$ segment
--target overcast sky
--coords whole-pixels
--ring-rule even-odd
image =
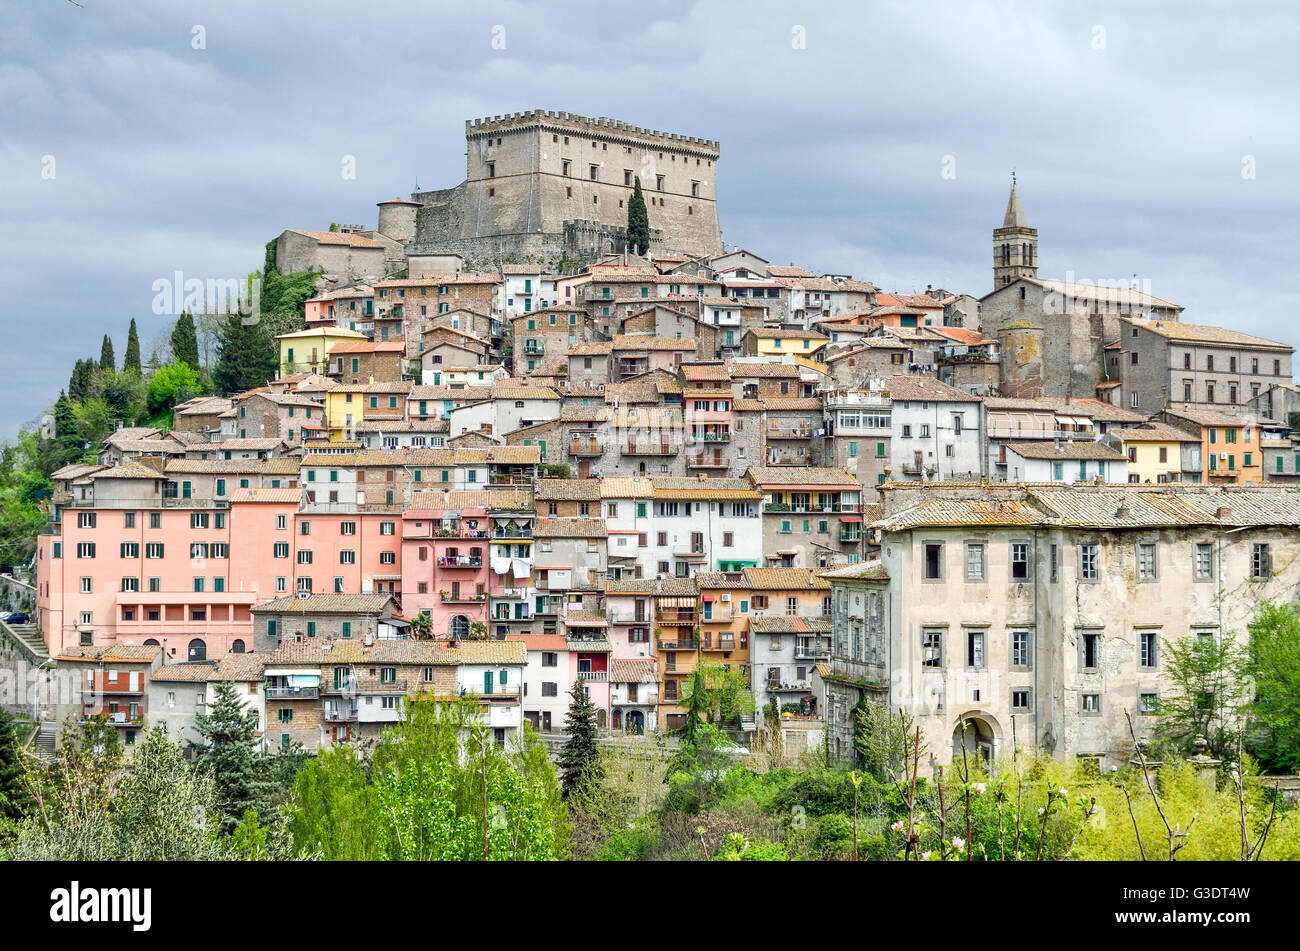
[[[724,239],[777,262],[854,276],[907,293],[933,284],[979,296],[992,289],[990,230],[1002,222],[1011,168],[1016,168],[1029,225],[1040,229],[1040,277],[1149,280],[1151,292],[1186,306],[1185,317],[1300,344],[1289,286],[1297,260],[1300,150],[1294,46],[1300,14],[1294,4],[958,2],[803,3],[530,3],[238,2],[0,0],[0,287],[9,321],[8,356],[0,382],[0,435],[10,436],[58,395],[77,357],[98,356],[102,333],[112,334],[120,363],[130,318],[136,317],[146,352],[169,319],[152,313],[153,281],[162,277],[234,278],[261,267],[264,243],[286,228],[325,229],[332,220],[373,225],[379,200],[464,179],[464,119],[537,108],[563,110],[721,141],[718,193]],[[344,156],[356,156],[356,179],[340,175]]]

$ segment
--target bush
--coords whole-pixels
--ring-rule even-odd
[[[658,837],[643,829],[637,828],[611,835],[600,851],[593,857],[593,861],[639,861],[647,859],[659,843]]]

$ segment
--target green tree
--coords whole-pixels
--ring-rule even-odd
[[[1172,743],[1185,754],[1192,752],[1198,737],[1206,740],[1210,754],[1219,757],[1235,751],[1241,732],[1246,698],[1244,691],[1247,657],[1230,633],[1219,636],[1210,634],[1182,638],[1174,642],[1163,640],[1163,663],[1165,678],[1171,688],[1160,695],[1155,736],[1159,741]]]
[[[84,441],[80,434],[74,404],[62,390],[54,406],[55,446],[54,450],[58,455],[56,468],[77,461],[84,453]]]
[[[116,367],[113,345],[110,336],[105,334],[102,341],[99,367],[101,371],[110,372],[115,371]]]
[[[572,699],[566,718],[566,732],[568,736],[560,752],[557,762],[562,772],[562,790],[565,798],[569,798],[588,785],[599,783],[601,779],[601,763],[600,752],[597,742],[597,728],[595,720],[595,709],[584,681],[580,676],[570,693]]]
[[[148,404],[150,411],[155,413],[169,409],[200,392],[201,386],[196,369],[178,359],[172,362],[159,367],[154,372],[148,384]]]
[[[1293,603],[1263,602],[1249,626],[1249,671],[1254,680],[1255,692],[1249,710],[1251,716],[1249,736],[1251,748],[1263,768],[1269,771],[1292,773],[1300,771],[1300,612]]]
[[[123,363],[123,369],[138,374],[142,373],[139,338],[134,317],[130,323],[128,334],[128,340]]]
[[[853,709],[853,742],[856,764],[880,781],[893,781],[902,775],[914,742],[915,718],[901,709],[895,713],[883,701],[871,699],[864,693]]]
[[[122,421],[125,425],[132,425],[143,416],[146,406],[146,388],[141,375],[124,370],[118,371],[100,371],[100,382],[102,397],[109,408],[114,419]]]
[[[432,620],[430,615],[425,612],[420,612],[411,620],[411,634],[414,639],[419,640],[428,640],[432,638]]]
[[[223,394],[237,393],[263,385],[275,378],[278,361],[277,343],[268,336],[260,321],[247,323],[237,312],[227,316],[218,336],[218,357],[213,373],[213,382],[217,391]]]
[[[407,719],[388,731],[368,759],[360,759],[353,750],[335,748],[307,762],[295,778],[290,827],[297,847],[318,850],[325,859],[393,860],[546,860],[568,857],[568,826],[553,770],[540,739],[528,729],[519,748],[509,751],[495,745],[476,704],[414,700],[407,705]]]
[[[719,663],[703,663],[698,665],[692,677],[683,684],[683,701],[689,710],[693,709],[709,723],[714,725],[734,724],[739,716],[754,713],[756,706],[747,676],[738,670]]]
[[[102,396],[94,396],[81,401],[77,406],[75,411],[78,431],[86,443],[90,445],[90,451],[96,450],[103,441],[114,431],[116,419],[113,409]]]
[[[265,764],[257,749],[258,713],[245,707],[234,685],[226,681],[216,685],[214,698],[207,712],[195,715],[195,729],[203,738],[203,744],[197,744],[197,763],[210,774],[215,784],[220,832],[231,833],[249,810],[254,810],[262,822],[271,822],[273,810],[269,806],[270,790]]]
[[[19,819],[29,811],[31,803],[23,766],[23,753],[21,748],[18,724],[12,716],[0,708],[0,822]]]
[[[628,203],[627,218],[627,240],[629,249],[640,255],[644,255],[649,248],[650,232],[647,208],[642,191],[640,177],[634,175],[634,192]]]
[[[186,311],[181,314],[173,327],[170,337],[170,344],[174,361],[183,362],[198,374],[202,369],[199,356],[198,343],[196,327],[193,317]]]
[[[76,360],[67,391],[70,399],[75,402],[80,403],[98,394],[95,377],[96,366],[93,360],[89,358]]]

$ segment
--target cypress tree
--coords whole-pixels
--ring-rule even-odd
[[[61,391],[54,407],[55,431],[55,440],[61,465],[68,464],[77,460],[81,456],[83,443],[79,432],[73,402]]]
[[[261,321],[246,324],[239,313],[230,313],[218,333],[218,357],[213,373],[213,381],[216,389],[223,394],[237,393],[265,384],[274,378],[279,361],[276,341],[266,333]]]
[[[127,346],[124,358],[123,369],[138,373],[142,373],[140,354],[140,348],[135,319],[132,319],[130,323]]]
[[[103,338],[99,363],[100,370],[110,372],[115,371],[116,367],[114,349],[110,336],[105,334]]]
[[[170,337],[170,343],[174,360],[186,363],[197,373],[201,372],[196,329],[193,317],[187,312],[183,312],[176,322]]]
[[[92,358],[77,359],[68,387],[68,396],[75,402],[80,403],[95,395],[93,379],[96,367]]]
[[[253,810],[260,814],[266,812],[271,790],[266,777],[265,765],[257,751],[257,712],[244,707],[233,684],[221,681],[215,688],[215,698],[207,713],[195,715],[195,728],[205,740],[204,744],[195,744],[198,752],[197,764],[211,775],[216,786],[221,831],[228,834],[241,822],[246,811]]]
[[[595,721],[595,709],[581,676],[570,693],[572,699],[566,718],[566,730],[568,737],[556,761],[563,773],[561,784],[563,797],[568,798],[585,787],[598,782],[603,778],[599,751],[596,741],[597,729]]]
[[[641,187],[640,177],[635,177],[634,182],[634,193],[628,204],[627,219],[627,240],[629,249],[640,255],[645,254],[649,247],[650,238],[648,214]]]

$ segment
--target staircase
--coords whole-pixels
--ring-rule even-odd
[[[0,620],[0,629],[16,643],[29,660],[39,665],[51,659],[44,641],[34,623],[12,624]]]
[[[54,722],[42,721],[39,725],[37,731],[30,744],[29,751],[35,757],[46,762],[54,761],[56,746],[56,734]]]

